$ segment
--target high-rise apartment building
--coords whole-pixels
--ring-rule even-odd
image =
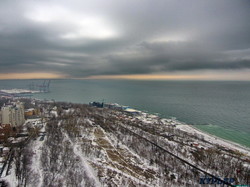
[[[13,126],[18,126],[22,125],[25,121],[24,116],[24,107],[23,103],[19,102],[17,102],[10,104],[6,105],[1,108],[1,115],[0,120],[1,118],[1,124],[11,124]]]

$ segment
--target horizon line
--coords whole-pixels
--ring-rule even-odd
[[[174,73],[164,74],[146,74],[114,75],[92,75],[84,77],[72,77],[68,75],[64,75],[57,73],[46,73],[41,72],[37,73],[14,73],[0,74],[0,80],[39,80],[43,79],[60,80],[70,80],[68,79],[77,80],[174,80],[189,81],[187,80],[196,81],[250,81],[250,77],[244,76],[240,76],[239,74],[235,74],[211,73],[192,73],[194,74],[182,73],[183,74],[178,73],[172,74]]]

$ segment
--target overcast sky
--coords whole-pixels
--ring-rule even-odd
[[[27,0],[23,1],[17,0],[0,0],[0,77],[11,75],[25,76],[25,74],[36,75],[43,74],[47,76],[79,78],[106,76],[158,75],[193,75],[212,74],[236,77],[243,77],[250,80],[250,0],[244,0],[117,0],[66,0]]]

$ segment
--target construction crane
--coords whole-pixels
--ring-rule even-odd
[[[51,91],[49,89],[51,80],[44,80],[43,84],[39,85],[37,85],[38,88],[40,92],[43,92],[46,93]]]
[[[35,90],[35,85],[33,81],[32,83],[28,85],[30,90]]]

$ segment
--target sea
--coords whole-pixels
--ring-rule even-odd
[[[110,103],[117,103],[123,105],[129,106],[135,109],[158,115],[164,118],[174,118],[189,125],[193,125],[197,128],[201,130],[224,139],[229,140],[250,148],[250,81],[180,81],[146,80],[65,80],[61,79],[59,80],[52,80],[50,84],[50,92],[34,94],[32,97],[40,99],[53,99],[56,101],[63,101],[77,103],[87,103],[95,101]],[[0,80],[0,89],[10,89],[15,88],[28,89],[30,85],[43,85],[43,80]]]

